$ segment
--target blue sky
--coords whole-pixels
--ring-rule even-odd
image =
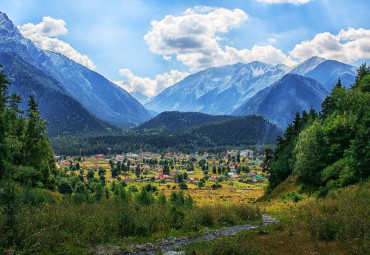
[[[299,62],[310,56],[311,48],[318,48],[312,52],[321,52],[322,57],[332,58],[349,63],[358,63],[362,61],[361,57],[369,58],[370,50],[363,46],[349,56],[344,56],[340,51],[328,53],[323,52],[321,43],[337,36],[343,30],[340,41],[344,44],[349,40],[363,40],[357,45],[363,45],[367,42],[370,25],[369,18],[370,0],[362,0],[219,0],[200,1],[190,0],[152,0],[148,1],[128,0],[88,0],[55,0],[51,1],[39,0],[0,0],[0,10],[9,16],[18,27],[28,23],[37,24],[43,21],[43,17],[50,17],[57,20],[63,20],[68,31],[52,37],[69,44],[72,48],[89,59],[94,65],[99,73],[117,82],[123,80],[122,86],[130,90],[140,90],[149,95],[153,95],[188,74],[211,66],[229,64],[239,61],[264,60],[273,64],[282,62],[289,65]],[[175,41],[170,46],[167,40],[187,34],[189,29],[184,23],[190,20],[207,28],[212,27],[219,17],[221,24],[207,31],[203,28],[199,30],[205,41],[195,42],[194,31],[186,37],[186,41]],[[300,1],[308,2],[303,4],[281,3],[265,3],[275,1],[279,2]],[[154,90],[144,91],[146,86],[159,86]],[[153,27],[152,20],[164,21]],[[202,44],[201,48],[190,48],[197,43]],[[161,42],[157,40],[158,33],[163,33]],[[305,41],[311,42],[296,48],[295,47]],[[317,34],[323,34],[322,37],[314,39]],[[171,18],[165,19],[166,15],[172,15]],[[269,56],[265,56],[267,51],[271,51]],[[213,54],[214,58],[210,58],[207,54]],[[214,14],[205,19],[208,13]],[[177,24],[173,27],[171,21]],[[225,47],[231,47],[229,52]],[[154,32],[148,36],[149,31]],[[197,6],[202,6],[201,11]],[[184,47],[183,42],[188,43]]]

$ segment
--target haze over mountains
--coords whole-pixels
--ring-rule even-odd
[[[49,133],[54,134],[87,130],[97,132],[111,129],[115,126],[129,128],[137,126],[152,118],[155,114],[167,111],[198,112],[214,115],[231,115],[240,116],[254,114],[261,114],[283,129],[291,121],[295,112],[313,108],[319,111],[321,102],[340,77],[343,85],[348,86],[354,82],[356,71],[355,67],[336,61],[313,57],[292,68],[280,64],[276,66],[256,61],[246,64],[240,63],[219,67],[210,68],[191,75],[150,99],[137,91],[130,94],[99,74],[58,53],[39,49],[29,40],[23,37],[19,30],[5,14],[0,12],[0,59],[6,74],[12,81],[11,92],[19,93],[25,101],[22,106],[25,107],[28,96],[33,94],[39,104],[42,115],[50,122]],[[173,117],[174,124],[179,123],[187,127],[187,115],[166,113],[148,123],[148,128],[155,122],[165,121]],[[197,116],[203,120],[203,115]]]
[[[167,111],[197,111],[210,114],[229,114],[241,104],[260,90],[265,88],[277,81],[285,74],[284,70],[274,66],[259,62],[254,62],[247,64],[240,63],[221,67],[210,68],[187,77],[178,83],[166,89],[158,95],[145,104],[147,108],[158,112]]]
[[[253,62],[246,64],[241,63],[208,69],[189,76],[175,85],[166,89],[158,95],[151,99],[145,104],[147,108],[158,112],[167,111],[194,111],[212,114],[230,114],[235,115],[262,114],[283,128],[290,123],[296,111],[308,110],[312,106],[318,111],[322,101],[337,82],[340,77],[343,85],[347,87],[354,82],[356,71],[355,67],[336,61],[313,57],[292,68],[281,65],[274,66],[259,62]],[[265,91],[259,95],[259,91]],[[272,88],[276,84],[276,88]]]
[[[284,129],[292,120],[295,113],[310,109],[311,105],[316,111],[319,111],[321,107],[321,103],[329,92],[325,87],[315,80],[310,78],[295,74],[286,74],[283,78],[272,85],[260,91],[243,105],[234,111],[231,115],[238,115],[240,116],[252,114],[261,114],[274,123],[276,123],[280,128]]]
[[[11,54],[16,55],[23,61],[38,71],[40,71],[60,84],[55,88],[72,97],[80,102],[87,110],[100,119],[114,125],[125,127],[131,127],[150,119],[152,115],[135,99],[131,95],[108,80],[101,75],[79,64],[60,54],[39,49],[29,40],[23,37],[19,30],[5,14],[0,12],[0,52],[7,52]],[[37,100],[39,95],[35,95]]]
[[[49,121],[48,132],[51,136],[66,133],[70,133],[86,131],[101,132],[112,130],[114,127],[99,119],[93,115],[77,100],[68,95],[63,89],[62,85],[54,79],[48,76],[22,60],[17,55],[10,53],[0,53],[0,63],[4,66],[3,70],[11,84],[9,87],[9,92],[19,94],[23,100],[20,106],[21,109],[27,109],[27,100],[31,94],[36,97],[42,117]]]

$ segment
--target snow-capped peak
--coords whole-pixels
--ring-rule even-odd
[[[300,64],[293,68],[293,70],[291,70],[291,73],[302,75],[304,75],[309,72],[313,70],[315,68],[320,64],[325,61],[325,60],[326,59],[315,56],[306,60]]]

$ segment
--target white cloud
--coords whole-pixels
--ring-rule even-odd
[[[68,31],[66,27],[66,23],[64,20],[60,19],[56,19],[49,17],[43,17],[43,21],[38,24],[28,23],[20,27],[22,31],[26,31],[28,33],[35,33],[46,36],[57,36],[59,35],[66,34]]]
[[[144,95],[151,97],[158,94],[158,93],[180,81],[190,74],[186,72],[180,72],[176,70],[172,70],[168,73],[161,74],[156,76],[154,80],[148,77],[143,77],[135,76],[130,70],[126,69],[120,69],[119,72],[124,78],[125,76],[125,81],[112,81],[117,85],[123,88],[129,92],[139,92]]]
[[[313,1],[315,0],[256,0],[256,1],[265,3],[274,4],[280,4],[285,3],[294,4],[296,5],[305,4],[309,2]]]
[[[267,41],[272,44],[275,44],[276,42],[276,38],[269,38]]]
[[[370,30],[360,28],[358,29],[350,28],[346,30],[341,30],[336,36],[328,32],[318,34],[311,40],[305,41],[296,45],[294,49],[290,53],[290,55],[299,59],[304,60],[311,57],[316,56],[322,57],[327,59],[331,59],[347,63],[352,63],[358,60],[370,58]]]
[[[42,22],[38,24],[28,23],[18,27],[23,36],[31,40],[35,45],[37,47],[42,49],[60,53],[78,63],[85,66],[90,69],[94,70],[96,68],[93,62],[85,55],[83,55],[76,50],[67,43],[55,37],[62,35],[67,33],[66,22],[60,19],[56,19],[49,17],[44,17]]]
[[[173,59],[171,58],[173,57],[164,55],[163,58],[164,60],[169,61]]]
[[[151,51],[164,57],[174,54],[176,59],[194,71],[214,66],[219,66],[241,62],[245,63],[256,60],[264,61],[271,64],[277,63],[279,61],[290,66],[296,64],[290,57],[285,55],[282,51],[271,46],[265,46],[255,45],[251,50],[245,49],[239,50],[229,46],[222,47],[219,43],[221,40],[228,41],[218,35],[221,33],[226,33],[231,29],[239,26],[248,19],[248,15],[243,11],[239,9],[230,10],[230,9],[207,7],[195,7],[191,9],[187,9],[181,16],[166,15],[161,21],[153,20],[151,23],[152,28],[144,37]]]

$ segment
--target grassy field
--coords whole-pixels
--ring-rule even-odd
[[[198,205],[217,204],[230,204],[244,202],[252,202],[263,196],[265,187],[268,185],[266,179],[256,183],[251,182],[247,183],[231,179],[219,182],[218,183],[210,179],[206,181],[205,186],[200,188],[197,184],[187,183],[188,189],[183,192],[191,196],[196,200]],[[163,192],[168,197],[173,190],[179,190],[178,184],[171,180],[167,180],[166,183],[162,183],[158,180],[136,181],[137,177],[133,170],[124,175],[119,175],[120,179],[125,181],[130,186],[136,186],[139,190],[149,183],[157,188],[156,196]],[[83,162],[79,162],[81,171],[75,171],[75,175],[80,173],[85,177],[90,169],[95,169],[102,168],[106,170],[105,176],[107,183],[118,182],[117,178],[112,178],[112,170],[108,160],[99,160],[94,157],[85,157]],[[263,174],[260,165],[261,161],[252,160],[244,158],[245,163],[241,161],[240,166],[248,166],[251,172],[261,175]],[[146,173],[141,175],[144,179],[150,179],[157,176],[162,173],[156,169],[159,167],[164,168],[158,164]],[[205,176],[202,170],[199,166],[195,165],[193,173],[188,173],[188,178],[196,178],[199,180]],[[175,171],[181,174],[186,172],[185,165],[176,163],[171,171]],[[211,166],[215,165],[219,166],[218,160],[212,159],[206,160]],[[216,183],[220,184],[221,188],[212,190],[211,186]],[[208,176],[221,176],[223,175],[213,174],[210,167]],[[94,177],[99,179],[98,171],[94,170]],[[188,160],[189,156],[187,155],[179,159],[183,160]],[[71,158],[67,158],[73,164],[77,163]],[[246,173],[241,173],[241,177],[246,177]],[[157,161],[161,160],[160,156],[156,156]],[[171,158],[163,158],[163,160],[171,160]],[[69,175],[72,172],[67,169]],[[227,161],[227,157],[222,160]],[[126,180],[128,175],[130,180]],[[224,166],[233,165],[232,163]],[[229,184],[232,180],[232,185]],[[201,159],[195,158],[199,161]]]

